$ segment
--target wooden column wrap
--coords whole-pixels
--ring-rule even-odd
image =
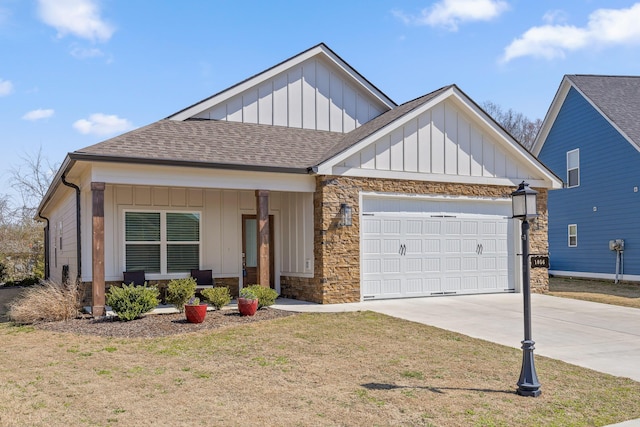
[[[256,196],[257,224],[258,230],[257,234],[258,268],[258,283],[263,286],[270,287],[270,261],[269,257],[270,253],[270,239],[269,218],[269,191],[265,190],[256,190],[255,194]]]
[[[105,278],[104,255],[104,197],[105,183],[101,182],[91,182],[92,200],[92,278],[92,312],[93,316],[103,316],[105,313]]]

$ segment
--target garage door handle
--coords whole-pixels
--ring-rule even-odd
[[[483,251],[483,246],[482,244],[478,244],[477,247],[476,252],[478,255],[482,255]]]
[[[400,245],[399,254],[402,256],[406,255],[406,245],[402,244]]]

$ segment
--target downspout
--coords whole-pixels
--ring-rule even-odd
[[[38,212],[38,217],[46,221],[46,225],[44,229],[44,280],[49,279],[50,275],[50,222],[48,218],[43,216]]]
[[[81,279],[82,264],[81,263],[82,259],[81,252],[81,230],[80,193],[80,188],[76,185],[67,181],[66,180],[66,174],[61,175],[61,181],[64,185],[75,189],[76,195],[76,234],[77,266],[77,278]]]

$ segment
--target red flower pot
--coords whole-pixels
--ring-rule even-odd
[[[207,304],[202,304],[200,305],[186,305],[184,306],[186,318],[189,323],[202,323],[206,316],[207,308]]]
[[[258,299],[252,300],[242,298],[238,298],[238,309],[241,315],[246,316],[252,316],[256,313],[258,306]]]

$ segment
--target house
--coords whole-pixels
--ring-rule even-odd
[[[532,151],[543,163],[565,180],[565,188],[549,194],[549,220],[550,274],[565,276],[612,279],[640,280],[640,233],[635,223],[635,216],[640,210],[640,173],[634,172],[640,160],[640,77],[591,75],[565,75],[546,116]]]
[[[155,123],[68,154],[39,208],[39,214],[47,223],[49,276],[61,281],[63,268],[86,284],[94,313],[103,312],[105,286],[122,283],[124,271],[142,269],[153,284],[188,275],[191,268],[212,269],[216,285],[227,285],[235,295],[240,287],[253,283],[268,284],[283,296],[322,303],[354,302],[372,298],[395,298],[447,294],[515,291],[519,285],[520,262],[515,254],[520,241],[511,214],[510,194],[523,179],[539,191],[539,211],[546,212],[547,189],[561,187],[561,181],[520,145],[454,84],[398,105],[324,44],[319,44],[265,71]],[[542,220],[532,232],[532,246],[546,252],[546,224]],[[541,290],[547,285],[546,270],[537,270],[532,282]]]

